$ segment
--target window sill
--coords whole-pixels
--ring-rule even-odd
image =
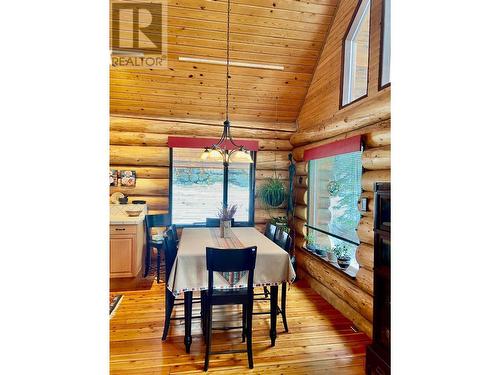
[[[356,279],[356,275],[359,270],[359,266],[357,265],[355,266],[351,264],[348,268],[344,270],[340,267],[336,261],[330,261],[327,257],[323,257],[311,250],[310,250],[304,246],[300,248],[305,251],[321,261],[326,264],[352,279]]]

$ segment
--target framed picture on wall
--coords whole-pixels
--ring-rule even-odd
[[[120,171],[120,180],[121,186],[130,187],[135,187],[136,183],[136,172],[134,171],[127,170],[124,170]]]
[[[109,172],[109,176],[110,186],[118,186],[118,170],[112,169],[110,169]]]

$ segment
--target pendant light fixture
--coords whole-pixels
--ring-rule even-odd
[[[229,50],[230,36],[230,0],[228,0],[227,17],[226,65],[226,118],[224,122],[224,127],[223,132],[218,142],[206,148],[201,155],[201,160],[207,160],[222,161],[224,165],[228,165],[230,161],[237,162],[253,163],[253,160],[248,149],[243,146],[236,144],[232,137],[229,118]],[[232,145],[231,150],[226,147]]]

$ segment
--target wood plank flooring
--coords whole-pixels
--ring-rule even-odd
[[[254,369],[249,371],[246,354],[211,355],[209,373],[226,374],[360,374],[364,374],[365,346],[371,341],[363,332],[356,332],[351,328],[352,323],[307,286],[304,281],[299,281],[287,292],[287,313],[289,332],[285,334],[280,316],[277,323],[278,335],[275,348],[269,345],[269,315],[256,315],[253,319],[253,333]],[[164,284],[157,284],[149,281],[130,290],[121,291],[125,296],[110,321],[110,374],[182,374],[203,373],[204,346],[199,319],[194,319],[192,326],[193,343],[190,354],[186,354],[183,342],[184,320],[172,321],[167,342],[161,342],[164,316]],[[241,330],[215,331],[213,335],[213,350],[243,349],[245,344],[241,343]],[[239,325],[242,310],[235,307],[219,307],[214,314],[214,326]],[[269,310],[269,303],[265,301],[255,302],[255,311]],[[183,306],[176,306],[173,316],[183,316]],[[199,315],[199,304],[193,304],[193,315]]]

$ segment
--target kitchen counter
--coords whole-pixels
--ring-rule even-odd
[[[110,225],[135,225],[139,224],[143,222],[147,213],[147,205],[125,204],[111,204],[110,207]],[[136,210],[138,209],[142,209],[142,213],[136,217],[131,217],[127,215],[126,210]]]

